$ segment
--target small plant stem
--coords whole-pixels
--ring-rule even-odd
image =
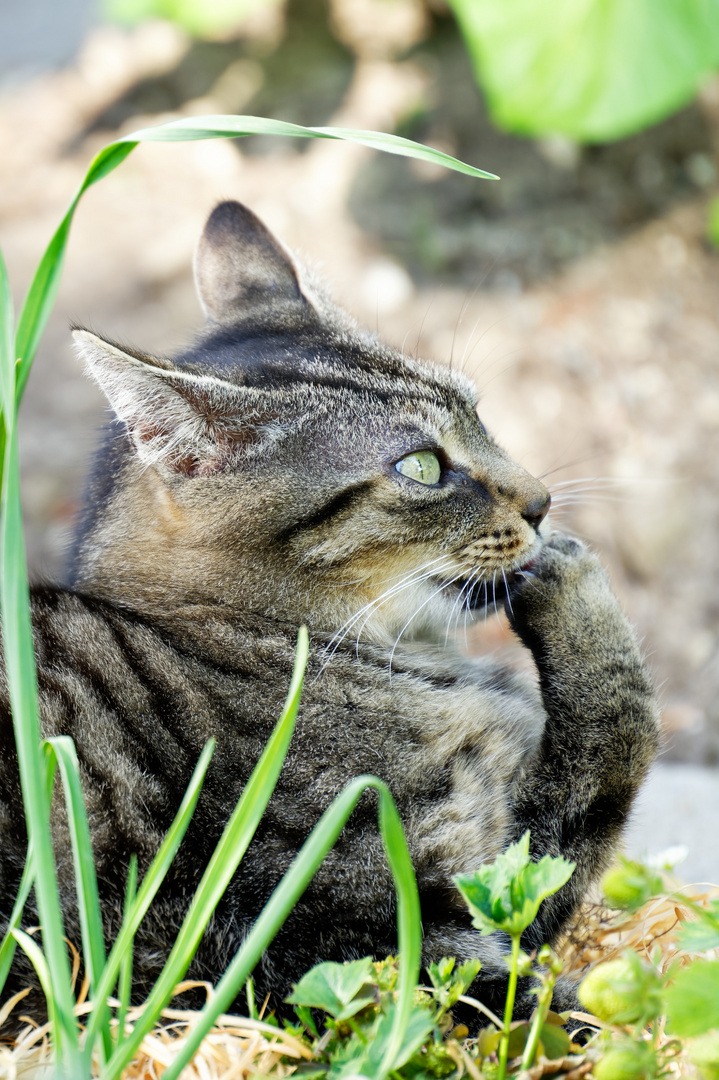
[[[350,1028],[360,1040],[362,1044],[366,1046],[368,1042],[367,1038],[360,1028],[354,1018],[349,1018],[345,1021]]]
[[[529,1034],[523,1054],[521,1068],[523,1070],[528,1070],[533,1065],[541,1032],[547,1017],[552,998],[556,977],[553,971],[549,970],[542,977],[543,983],[538,996],[538,1006],[532,1021]]]
[[[512,935],[511,966],[505,1005],[503,1026],[499,1049],[499,1066],[497,1080],[505,1080],[507,1062],[510,1027],[512,1020],[516,991],[518,971],[518,960],[520,948],[520,935]]]

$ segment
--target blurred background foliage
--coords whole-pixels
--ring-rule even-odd
[[[155,18],[165,19],[174,23],[190,34],[199,38],[209,39],[231,33],[241,28],[244,19],[262,7],[274,4],[279,0],[105,0],[103,11],[108,18],[126,25],[134,25],[146,19]]]
[[[636,132],[663,119],[691,101],[704,79],[719,68],[719,0],[590,0],[448,0],[463,34],[479,86],[487,97],[493,121],[507,131],[530,136],[562,135],[583,143],[609,142]],[[105,0],[106,15],[129,25],[151,17],[171,20],[189,33],[205,39],[237,31],[248,15],[279,0]],[[398,0],[384,0],[389,19]]]

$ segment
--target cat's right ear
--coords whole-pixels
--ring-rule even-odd
[[[209,476],[222,471],[235,453],[258,437],[258,431],[273,419],[262,391],[237,388],[211,375],[198,375],[175,368],[169,361],[129,353],[81,328],[73,330],[74,343],[90,374],[103,390],[119,420],[124,422],[138,458],[146,466],[156,466],[170,473],[192,476]]]
[[[197,290],[206,318],[217,323],[233,323],[250,310],[264,307],[305,303],[295,266],[289,253],[250,210],[236,201],[226,201],[217,206],[209,217],[195,254],[194,267]]]

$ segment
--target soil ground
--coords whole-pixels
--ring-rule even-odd
[[[537,144],[498,132],[490,124],[452,22],[413,0],[333,0],[332,6],[296,1],[262,10],[233,41],[194,44],[166,23],[147,24],[131,32],[96,27],[70,66],[4,89],[0,96],[0,239],[19,301],[93,154],[118,134],[175,116],[230,112],[263,114],[300,122],[392,130],[432,143],[503,177],[500,183],[477,181],[344,144],[253,141],[140,146],[114,174],[87,193],[76,218],[58,302],[37,358],[23,407],[22,452],[29,556],[36,574],[57,578],[97,427],[108,418],[98,392],[85,380],[71,351],[68,325],[77,322],[149,351],[169,352],[187,340],[202,321],[190,277],[192,250],[207,214],[218,199],[235,196],[248,204],[293,247],[319,266],[335,295],[357,318],[406,351],[460,366],[479,382],[484,422],[519,461],[547,479],[555,495],[555,523],[586,538],[602,553],[625,606],[640,630],[661,690],[669,760],[712,765],[719,761],[719,257],[705,239],[707,204],[716,191],[719,85],[708,85],[700,101],[665,123],[613,146],[579,149],[558,140]],[[475,632],[473,646],[511,649],[509,632],[500,618]]]

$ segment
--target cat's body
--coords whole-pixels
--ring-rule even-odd
[[[102,455],[76,542],[73,589],[37,589],[33,601],[44,731],[73,736],[81,763],[108,927],[117,926],[130,854],[146,867],[171,820],[205,741],[214,736],[218,745],[187,840],[138,940],[134,971],[140,996],[161,965],[210,853],[279,714],[291,671],[298,625],[308,623],[312,648],[296,732],[270,807],[199,951],[192,974],[216,980],[322,811],[353,776],[371,772],[388,781],[400,809],[420,885],[426,961],[446,955],[484,960],[477,993],[497,1007],[506,977],[502,941],[478,937],[452,883],[452,874],[471,871],[531,828],[533,855],[562,854],[578,863],[573,879],[542,910],[528,937],[531,943],[555,940],[610,854],[657,744],[656,713],[634,636],[595,557],[566,537],[539,538],[548,492],[493,444],[477,419],[473,392],[464,379],[379,347],[303,284],[287,255],[251,214],[235,204],[222,204],[211,217],[201,243],[196,274],[210,329],[195,348],[173,362],[132,356],[80,331],[80,349],[126,427]],[[396,948],[394,891],[376,826],[375,799],[367,794],[256,974],[259,992],[271,991],[276,1004],[308,967],[320,960],[386,954]],[[483,588],[507,579],[509,619],[538,664],[539,685],[490,661],[469,661],[454,648],[448,629],[484,600]],[[7,918],[19,878],[25,841],[10,721],[3,719],[0,770],[0,910]],[[71,936],[75,928],[71,860],[60,810],[55,822],[62,890]],[[12,989],[26,976],[18,966]]]

